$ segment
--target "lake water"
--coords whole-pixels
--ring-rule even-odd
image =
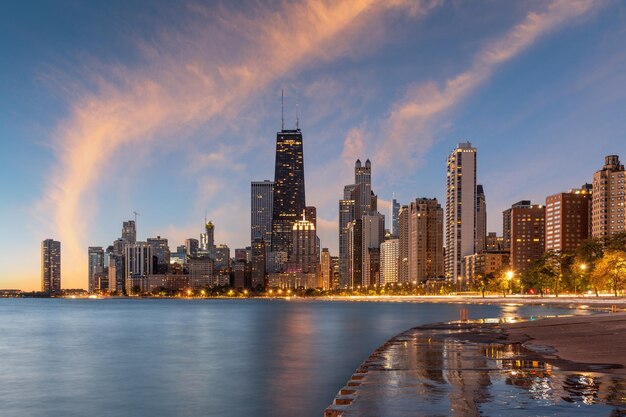
[[[360,363],[375,349],[393,336],[417,325],[458,319],[460,308],[468,308],[470,318],[572,314],[572,310],[526,306],[467,305],[436,303],[377,303],[310,300],[147,300],[0,299],[0,417],[48,417],[273,416],[322,416],[324,410]]]

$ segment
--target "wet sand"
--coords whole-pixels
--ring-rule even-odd
[[[587,416],[626,413],[626,355],[623,348],[626,337],[626,313],[603,314],[545,319],[527,322],[511,323],[453,322],[416,327],[393,338],[375,351],[356,371],[325,412],[326,417],[346,416],[486,415],[541,415],[566,416],[583,415]]]

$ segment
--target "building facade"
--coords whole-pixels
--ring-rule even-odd
[[[99,246],[95,247],[88,247],[88,289],[89,293],[93,293],[101,289],[98,282],[97,274],[104,272],[105,261],[104,250],[102,247]]]
[[[579,247],[583,241],[589,239],[590,235],[590,228],[592,192],[591,185],[587,184],[579,189],[571,190],[566,193],[560,193],[553,195],[547,197],[545,208],[546,212],[545,227],[545,250],[550,251],[573,254]]]
[[[535,261],[541,258],[545,251],[545,206],[541,205],[531,205],[528,207],[513,207],[511,210],[511,239],[510,266],[512,270],[516,275],[521,274],[527,270]]]
[[[332,288],[332,265],[330,253],[328,248],[323,248],[321,252],[320,261],[320,271],[319,278],[318,287],[324,290],[328,290]]]
[[[267,180],[262,181],[255,181],[251,182],[251,241],[262,238],[267,246],[271,246],[272,226],[273,198],[273,194],[274,182]]]
[[[362,285],[367,287],[375,285],[379,282],[380,274],[380,244],[384,241],[385,233],[385,217],[381,213],[372,213],[362,215],[362,233],[361,231],[362,241],[361,247],[362,253],[361,258],[363,263],[362,270]]]
[[[592,191],[592,204],[591,227],[592,237],[602,239],[606,238],[616,233],[625,232],[626,207],[625,192],[626,192],[625,173],[624,165],[620,161],[618,155],[610,155],[605,157],[605,163],[601,170],[597,171],[593,176]]]
[[[146,242],[136,242],[125,245],[124,251],[125,271],[125,277],[126,295],[136,294],[138,288],[142,288],[141,279],[153,274],[152,247]]]
[[[273,191],[272,212],[272,226],[271,247],[274,252],[284,252],[288,254],[292,252],[293,244],[293,227],[295,223],[301,216],[306,206],[305,199],[305,182],[304,171],[303,138],[301,130],[283,130],[277,133],[276,142],[275,174]]]
[[[478,184],[476,188],[476,233],[475,252],[479,253],[480,252],[486,250],[487,222],[487,216],[486,199],[483,187],[482,185]]]
[[[59,292],[61,289],[61,243],[52,239],[47,239],[42,241],[41,250],[42,261],[41,262],[42,273],[41,284],[41,291],[46,292]]]
[[[510,208],[503,211],[503,240],[504,250],[509,250],[510,252],[511,246],[511,210],[514,208],[528,208],[532,205],[530,200],[522,200],[514,204]]]
[[[429,279],[440,278],[444,276],[443,231],[443,209],[436,199],[420,198],[409,204],[408,211],[408,239],[407,243],[408,265],[408,273],[407,282],[423,282]]]
[[[378,283],[379,285],[383,285],[398,282],[399,245],[399,238],[384,241],[380,246],[380,279]]]
[[[464,262],[464,257],[475,253],[476,234],[477,168],[477,151],[469,142],[459,144],[450,154],[447,159],[446,198],[446,243],[445,272],[446,278],[457,284],[462,285]]]

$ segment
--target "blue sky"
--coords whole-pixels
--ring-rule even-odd
[[[523,198],[542,203],[546,196],[588,183],[606,154],[619,154],[626,160],[626,5],[619,1],[571,0],[512,2],[319,0],[256,2],[122,2],[4,2],[0,7],[0,54],[4,57],[0,77],[0,231],[0,288],[37,289],[40,281],[40,240],[50,237],[63,241],[63,287],[86,287],[86,246],[109,244],[121,234],[121,222],[140,212],[138,237],[168,236],[172,248],[201,232],[205,210],[216,225],[216,240],[233,248],[249,245],[249,182],[273,178],[275,133],[280,127],[280,89],[285,88],[286,127],[293,126],[298,103],[304,139],[307,204],[318,206],[321,245],[337,252],[337,204],[344,184],[351,182],[353,160],[371,158],[374,186],[385,214],[393,192],[403,204],[419,196],[444,198],[445,158],[458,142],[469,140],[478,148],[478,177],[487,195],[489,230],[501,232],[501,210]]]

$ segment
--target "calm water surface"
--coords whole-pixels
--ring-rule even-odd
[[[320,416],[356,368],[372,351],[391,337],[416,325],[459,319],[459,308],[468,308],[470,318],[572,314],[571,310],[525,306],[510,306],[415,303],[383,303],[265,300],[127,300],[0,299],[0,417],[60,417],[261,416]]]

